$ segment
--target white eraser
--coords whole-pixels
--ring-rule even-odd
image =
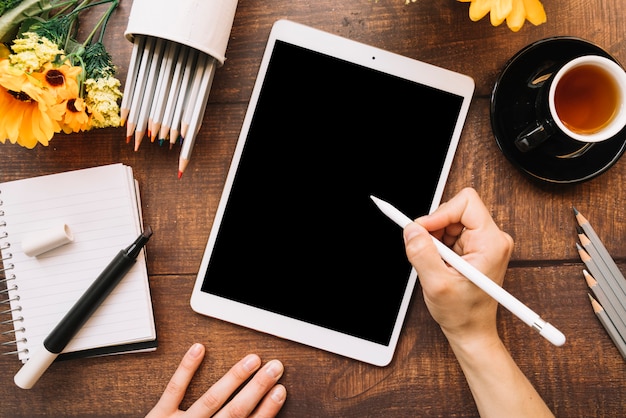
[[[73,235],[68,225],[60,223],[52,228],[28,234],[23,236],[21,246],[24,253],[29,256],[34,257],[73,241]]]

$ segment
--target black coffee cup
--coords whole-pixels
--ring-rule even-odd
[[[537,115],[537,119],[522,131],[515,140],[516,147],[522,152],[528,152],[541,147],[555,153],[560,153],[559,157],[573,158],[581,155],[594,144],[610,139],[622,130],[626,125],[626,73],[622,67],[611,59],[596,55],[585,55],[571,60],[563,65],[559,70],[552,73],[542,86],[535,105]]]

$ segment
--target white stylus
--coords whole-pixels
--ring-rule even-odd
[[[553,344],[557,346],[563,345],[566,339],[563,333],[550,324],[545,321],[537,314],[497,284],[482,273],[433,236],[432,238],[441,257],[454,268],[528,325],[535,329],[545,338]],[[370,195],[371,198],[381,211],[398,225],[403,228],[413,221],[389,203]]]

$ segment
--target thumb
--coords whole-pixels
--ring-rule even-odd
[[[405,245],[406,254],[409,261],[415,269],[419,277],[438,277],[442,272],[447,270],[445,265],[433,241],[430,233],[422,226],[418,222],[413,222],[405,227],[403,234]]]

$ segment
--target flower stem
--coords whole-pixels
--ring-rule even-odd
[[[69,9],[73,7],[77,2],[78,4],[78,0],[70,0],[66,1],[62,1],[58,3],[51,3],[51,5],[48,11],[51,10],[58,9],[56,8],[62,7],[62,8],[54,13],[55,15],[59,15],[63,14]]]
[[[105,0],[92,4],[86,7],[96,6],[100,4],[111,3],[111,5],[107,11],[101,18],[92,31],[88,36],[83,44],[86,47],[91,41],[98,29],[102,28],[100,34],[98,41],[99,42],[103,41],[104,32],[109,19],[112,13],[116,8],[119,4],[119,0]]]

